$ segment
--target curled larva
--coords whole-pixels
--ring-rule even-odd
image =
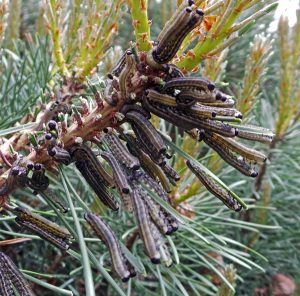
[[[130,191],[130,186],[127,180],[127,177],[125,173],[120,165],[112,153],[106,152],[101,152],[101,157],[105,159],[109,164],[112,169],[115,183],[117,187],[120,191],[121,193],[128,194]]]
[[[144,204],[142,199],[140,195],[140,189],[138,188],[134,188],[131,194],[131,197],[135,215],[137,223],[139,229],[139,233],[142,240],[143,241],[146,252],[150,259],[152,263],[156,264],[160,263],[160,255],[156,244],[151,231],[150,224],[150,220],[148,212],[146,207]]]
[[[139,160],[128,151],[125,147],[120,140],[117,135],[115,135],[111,129],[107,129],[107,133],[104,138],[107,142],[109,146],[111,151],[117,160],[126,167],[130,169],[136,170],[139,169],[140,165]]]
[[[132,127],[136,134],[140,139],[141,142],[145,144],[145,147],[151,151],[153,151],[160,155],[160,154],[164,154],[166,151],[166,146],[162,138],[155,128],[144,116],[139,113],[134,111],[131,111],[126,114],[126,120],[130,122],[132,126]]]
[[[189,168],[196,176],[206,188],[211,193],[218,198],[229,208],[235,211],[241,211],[242,207],[233,197],[229,191],[224,188],[219,184],[209,175],[199,166],[195,163],[189,160],[188,159],[186,163]]]
[[[198,10],[193,11],[191,7],[187,7],[187,8],[181,11],[174,20],[168,27],[164,34],[160,36],[157,46],[150,52],[154,61],[159,64],[164,64],[170,61],[174,57],[178,50],[184,38],[197,26],[202,22],[204,14],[202,10]],[[151,60],[151,57],[147,59]]]
[[[123,254],[121,248],[117,239],[113,231],[100,217],[93,213],[87,212],[84,216],[85,219],[89,224],[98,236],[107,247],[109,251],[112,262],[113,267],[118,276],[122,279],[123,282],[128,282],[129,278],[134,276],[136,274],[132,271],[131,273],[128,267],[129,263]]]
[[[166,82],[170,80],[175,78],[184,77],[184,75],[181,70],[174,65],[172,64],[167,64],[162,66],[162,70],[166,73],[166,77],[164,79]]]
[[[2,296],[10,296],[15,295],[15,293],[12,288],[12,283],[20,296],[33,296],[35,295],[28,283],[21,272],[19,271],[17,267],[11,259],[6,255],[2,252],[0,252],[0,291]]]

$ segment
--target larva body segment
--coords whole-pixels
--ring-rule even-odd
[[[164,106],[159,104],[152,104],[145,98],[143,102],[146,109],[158,116],[168,121],[176,126],[180,127],[186,130],[190,130],[196,128],[207,130],[213,132],[223,135],[227,137],[234,137],[236,134],[236,129],[222,122],[212,120],[204,118],[201,120],[198,118],[193,118],[184,111],[186,110],[179,110],[175,108],[169,107]]]
[[[164,64],[170,61],[174,57],[178,50],[184,38],[197,26],[201,23],[204,15],[203,11],[199,10],[193,11],[191,7],[187,7],[187,8],[181,11],[174,20],[168,27],[165,31],[163,35],[160,36],[158,44],[150,53],[155,61],[159,64]]]
[[[137,104],[133,104],[127,103],[129,104],[125,104],[120,110],[121,113],[125,114],[131,111],[135,111],[142,114],[143,116],[149,120],[151,118],[151,114],[141,106]]]
[[[205,133],[202,138],[207,145],[208,145],[220,155],[222,159],[245,175],[251,177],[255,177],[259,174],[251,167],[251,165],[247,163],[244,159],[239,158],[235,155],[225,146],[217,142],[212,138],[210,134]]]
[[[109,251],[112,262],[113,267],[118,276],[122,279],[123,282],[127,282],[131,276],[134,276],[133,272],[130,272],[127,266],[129,263],[123,254],[121,248],[117,239],[113,231],[100,217],[93,213],[87,212],[84,216],[85,219],[89,224],[97,235],[107,247]]]
[[[193,106],[186,112],[192,113],[195,116],[199,116],[199,118],[208,117],[206,118],[211,118],[211,119],[217,116],[226,116],[238,118],[242,119],[242,115],[238,110],[231,108],[219,108],[208,106],[197,104]]]
[[[150,89],[146,91],[146,95],[149,101],[168,106],[175,107],[177,106],[176,99],[176,98],[172,96],[167,94],[163,94],[155,90],[151,89]]]
[[[173,168],[170,165],[166,164],[160,167],[162,168],[162,169],[168,177],[172,179],[176,182],[178,182],[180,180],[180,176],[178,172]]]
[[[75,164],[77,168],[81,173],[87,182],[92,188],[97,195],[100,200],[107,206],[113,210],[115,211],[119,209],[118,203],[117,202],[113,196],[109,193],[107,187],[102,182],[103,180],[91,165],[90,167],[89,165],[86,161],[82,160],[83,161],[76,161]],[[113,181],[111,181],[113,185],[114,185]]]
[[[113,188],[114,183],[111,177],[105,170],[101,163],[93,152],[90,147],[89,147],[85,144],[79,144],[71,147],[69,151],[72,158],[72,161],[78,161],[86,163],[86,165],[87,169],[91,170],[94,176],[106,186],[112,186]]]
[[[163,66],[163,70],[166,74],[166,77],[164,79],[166,82],[175,78],[184,77],[184,75],[179,68],[172,64],[167,64]]]
[[[113,67],[110,72],[109,77],[114,76],[119,77],[120,74],[124,68],[126,64],[126,52],[124,52],[118,61]]]
[[[57,208],[61,210],[61,212],[66,213],[68,212],[68,208],[65,205],[56,195],[53,191],[48,188],[44,191],[43,192],[47,197],[51,199],[51,201],[55,204]]]
[[[20,220],[25,222],[29,222],[44,230],[45,231],[50,233],[56,236],[66,240],[71,238],[71,235],[67,229],[62,227],[51,221],[41,216],[31,212],[24,208],[18,207],[12,210],[13,212],[19,219]]]
[[[133,76],[136,70],[136,64],[134,56],[131,50],[127,50],[126,52],[125,59],[125,66],[122,70],[119,76],[119,81],[120,91],[123,98],[127,98],[129,94],[130,82],[131,77]]]
[[[140,139],[141,143],[144,143],[146,148],[151,151],[153,151],[159,155],[164,154],[166,151],[166,146],[162,138],[155,128],[145,117],[138,113],[133,111],[126,113],[126,120],[130,122],[132,125],[132,127],[136,134]]]
[[[71,163],[71,157],[68,151],[60,147],[54,147],[48,150],[49,157],[50,156],[56,161],[65,165],[67,165]]]
[[[157,246],[153,237],[150,226],[150,220],[146,207],[143,202],[140,193],[140,189],[138,188],[134,188],[131,194],[131,197],[135,215],[137,223],[139,229],[139,233],[142,240],[143,241],[146,252],[150,259],[152,263],[157,264],[161,263],[160,262],[160,255],[158,251]]]
[[[264,128],[259,127],[250,125],[245,125],[238,127],[238,137],[241,138],[248,140],[261,142],[264,143],[271,143],[273,140],[274,134],[271,130]]]
[[[158,178],[166,192],[171,192],[170,183],[163,171],[160,167],[153,162],[149,155],[148,155],[141,149],[139,149],[138,145],[135,145],[136,140],[135,142],[131,143],[133,142],[128,143],[129,150],[137,157],[138,157],[143,168],[153,179],[157,179]]]
[[[7,256],[4,253],[0,252],[0,289],[1,295],[5,296],[7,295],[8,296],[15,295],[15,292],[13,291],[12,284],[13,284],[15,288],[20,295],[21,296],[33,296],[35,295],[27,282],[22,274],[12,260]]]
[[[69,249],[69,245],[66,241],[66,240],[49,232],[49,229],[43,229],[42,227],[31,222],[22,220],[18,218],[15,219],[15,220],[19,225],[23,226],[28,229],[32,232],[36,234],[42,238],[48,241],[54,245],[64,250],[68,250]]]
[[[165,214],[163,210],[161,209],[159,205],[155,203],[155,202],[146,192],[141,189],[140,188],[141,196],[149,212],[150,216],[153,221],[163,234],[169,234],[169,229],[168,224],[165,218]]]
[[[208,102],[203,100],[203,101],[200,102],[202,103],[200,104],[205,105],[213,107],[227,108],[231,108],[234,107],[235,103],[235,102],[230,96],[223,101],[219,100],[212,101],[208,101]]]
[[[112,169],[115,183],[121,193],[128,194],[130,191],[130,186],[127,180],[127,177],[122,168],[117,161],[115,157],[111,153],[107,152],[102,152],[101,155],[101,157],[105,159],[108,162]]]
[[[233,139],[229,138],[225,138],[221,136],[216,134],[212,134],[211,137],[212,137],[212,141],[214,141],[225,147],[230,150],[231,150],[239,154],[245,158],[251,161],[254,161],[258,163],[263,163],[266,161],[267,157],[262,153],[254,149],[252,149],[246,146],[241,143],[236,141]]]
[[[136,186],[139,186],[141,183],[154,193],[165,201],[170,204],[170,200],[168,196],[161,186],[160,184],[159,184],[153,179],[148,175],[142,172],[136,172],[133,176],[133,181]],[[168,225],[168,233],[166,234],[171,234],[177,230],[178,228],[178,223],[175,217],[163,210],[162,209],[162,213],[164,213],[164,216],[165,224]],[[150,195],[149,198],[151,198]]]
[[[11,282],[7,273],[7,271],[5,267],[2,267],[2,263],[0,263],[0,295],[5,296],[13,296],[15,295],[13,290],[13,286]]]
[[[104,137],[108,144],[113,154],[119,162],[129,169],[137,170],[140,166],[139,160],[130,153],[129,152],[121,142],[119,138],[110,130],[109,129],[107,133]]]
[[[175,90],[183,91],[181,92],[187,91],[191,92],[192,91],[200,91],[210,93],[215,89],[215,85],[209,80],[203,77],[185,77],[181,78],[176,78],[169,81],[164,85],[161,91],[163,93],[173,94]]]
[[[199,166],[193,162],[187,159],[186,163],[189,168],[206,188],[211,193],[218,198],[229,208],[235,211],[241,211],[242,207],[232,196],[231,193],[224,188],[220,185]]]

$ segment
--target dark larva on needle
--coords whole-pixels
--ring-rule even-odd
[[[110,227],[100,217],[95,214],[91,212],[87,212],[84,216],[85,219],[90,225],[97,235],[107,247],[109,251],[112,262],[113,267],[116,272],[123,282],[127,282],[130,277],[134,276],[134,273],[129,271],[128,267],[129,263],[125,257],[122,253],[121,248],[117,239],[114,233]]]
[[[188,159],[186,163],[189,168],[196,176],[206,188],[211,193],[218,198],[229,208],[233,210],[239,212],[242,208],[242,206],[232,197],[231,193],[224,188],[220,185],[199,166],[195,163],[189,160]]]
[[[102,152],[101,155],[101,157],[105,159],[108,162],[112,169],[115,182],[116,185],[120,191],[121,192],[125,194],[128,194],[130,191],[130,186],[127,180],[127,177],[122,168],[117,161],[113,154],[108,152]]]
[[[156,264],[160,263],[160,255],[158,250],[150,228],[150,218],[148,214],[147,210],[143,202],[140,194],[140,190],[138,188],[134,188],[131,194],[132,203],[134,208],[134,211],[136,219],[138,225],[139,231],[140,236],[144,244],[147,254],[149,257],[152,263]]]

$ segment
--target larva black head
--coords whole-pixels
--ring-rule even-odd
[[[238,113],[236,116],[236,118],[242,119],[243,117],[242,113]]]
[[[47,140],[51,140],[53,136],[52,135],[51,133],[46,133],[45,138]]]
[[[132,278],[136,276],[138,274],[133,270],[134,271],[130,271],[130,278]]]
[[[236,203],[234,207],[234,211],[236,212],[240,212],[242,210],[242,206],[240,204]]]
[[[192,12],[192,8],[191,7],[187,7],[186,10],[187,13],[191,13]]]
[[[187,1],[189,6],[191,6],[195,4],[194,0],[189,0]]]
[[[201,16],[204,16],[204,11],[200,9],[196,9],[196,13]]]
[[[239,131],[236,127],[235,132],[235,136],[238,136],[239,132]]]
[[[130,192],[129,188],[122,188],[122,192],[125,194],[129,194]]]
[[[17,176],[18,175],[20,171],[19,168],[15,167],[11,169],[11,173],[13,176]]]
[[[50,130],[56,130],[57,128],[57,122],[53,120],[50,120],[47,125]]]
[[[136,164],[134,166],[133,164],[132,170],[136,171],[136,170],[140,169],[140,165]]]
[[[216,117],[217,113],[213,111],[211,115],[213,116],[211,117]]]
[[[219,92],[217,92],[216,96],[216,100],[222,100],[223,98],[221,93]]]
[[[152,258],[150,259],[153,264],[160,264],[160,258]]]
[[[120,280],[122,280],[123,283],[124,281],[124,283],[129,281],[130,277],[129,275],[128,277],[124,277]]]
[[[211,91],[213,91],[215,89],[215,85],[213,83],[209,83],[207,86],[207,88]]]
[[[31,170],[35,167],[34,166],[33,162],[29,161],[27,164],[27,168],[30,170]]]
[[[57,152],[55,148],[52,148],[48,150],[48,155],[52,157],[54,157],[55,156]]]
[[[34,168],[37,172],[38,171],[42,169],[42,165],[40,163],[36,163],[35,165],[34,163]]]
[[[110,80],[113,80],[113,75],[110,73],[108,73],[107,76]]]
[[[258,172],[257,171],[253,171],[251,174],[251,178],[252,177],[254,178],[258,176]]]

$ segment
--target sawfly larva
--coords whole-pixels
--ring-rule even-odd
[[[249,140],[256,141],[264,143],[270,143],[273,141],[274,133],[270,130],[265,128],[249,125],[236,125],[238,132],[237,136],[244,139]]]
[[[145,91],[145,94],[149,100],[156,103],[161,104],[168,106],[177,107],[176,98],[171,96],[167,94],[163,94],[158,92],[158,91],[151,89],[149,89]]]
[[[56,246],[64,250],[68,250],[69,249],[69,245],[67,241],[65,239],[50,232],[49,229],[43,229],[41,226],[28,221],[25,221],[19,218],[14,219],[19,225],[23,226],[39,236],[40,237],[46,240]]]
[[[255,161],[255,162],[259,163],[263,163],[266,161],[267,157],[262,153],[254,149],[252,149],[230,138],[225,138],[221,136],[216,134],[212,134],[212,140],[218,142],[220,146],[221,145],[239,154],[249,160]]]
[[[23,275],[18,269],[17,267],[11,259],[6,255],[2,252],[0,252],[0,291],[2,296],[11,296],[16,294],[13,290],[12,285],[13,285],[19,294],[21,296],[33,296],[35,295]]]
[[[71,235],[68,230],[45,218],[40,215],[33,213],[28,210],[24,208],[19,207],[15,207],[12,211],[21,221],[29,222],[46,231],[56,236],[66,240],[71,238]]]
[[[157,179],[158,178],[166,192],[171,192],[170,183],[162,169],[155,163],[152,160],[149,155],[144,152],[143,150],[138,148],[138,145],[134,145],[136,144],[131,142],[127,144],[131,152],[137,157],[138,157],[143,168],[153,179]]]
[[[138,159],[129,152],[125,147],[120,140],[117,135],[114,134],[112,130],[108,129],[107,128],[107,133],[104,138],[107,142],[109,146],[111,151],[118,161],[126,167],[133,170],[136,170],[140,168],[140,164]]]
[[[48,151],[48,155],[50,156],[56,161],[65,165],[67,165],[71,163],[71,157],[68,151],[60,147],[55,146],[55,147],[49,149]]]
[[[191,7],[187,7],[187,8],[181,11],[174,20],[168,27],[164,34],[160,36],[160,39],[157,45],[150,53],[154,61],[159,64],[164,64],[170,61],[175,55],[180,47],[182,42],[187,35],[197,26],[202,22],[204,14],[202,10],[196,9],[198,10],[193,11]]]
[[[209,175],[199,166],[195,163],[187,159],[186,163],[189,168],[206,188],[211,193],[218,198],[229,208],[233,210],[238,212],[241,211],[242,207],[233,197],[231,193],[219,184]]]
[[[233,117],[241,119],[242,118],[242,114],[237,110],[232,108],[219,108],[197,104],[187,110],[188,113],[191,113],[202,118],[214,118],[217,116],[224,116]]]
[[[101,240],[107,247],[109,251],[112,262],[113,267],[118,276],[120,277],[123,282],[128,282],[129,278],[135,275],[133,272],[130,272],[128,267],[129,263],[123,254],[121,248],[117,239],[113,231],[100,217],[93,213],[87,212],[84,216],[85,219],[89,224],[97,235]]]
[[[150,220],[148,212],[144,204],[140,195],[140,189],[136,188],[135,187],[132,191],[131,196],[132,202],[137,223],[139,229],[139,233],[142,240],[143,241],[146,252],[150,259],[152,263],[157,264],[161,263],[160,262],[160,255],[158,251],[157,246],[153,237],[150,226]]]
[[[215,89],[215,85],[212,82],[205,78],[201,77],[183,77],[181,78],[176,78],[169,81],[164,85],[161,91],[163,93],[172,93],[176,90],[185,91],[190,91],[194,90],[197,91],[202,91],[211,92]]]
[[[205,143],[218,153],[221,157],[222,159],[235,168],[245,175],[248,176],[253,177],[257,177],[258,173],[243,159],[241,159],[235,155],[225,146],[215,141],[211,134],[205,133],[203,133],[202,139],[203,139]]]
[[[164,154],[166,151],[166,146],[162,138],[153,125],[142,115],[134,111],[131,111],[126,114],[126,120],[130,122],[137,136],[140,138],[141,142],[146,144],[147,148],[151,151],[153,150],[159,154]]]
[[[130,192],[130,186],[127,180],[127,177],[122,168],[116,159],[111,153],[107,152],[101,152],[101,157],[107,161],[112,169],[115,183],[118,188],[122,193],[127,194]]]
[[[75,164],[77,168],[81,173],[84,178],[87,182],[92,188],[97,195],[99,199],[103,202],[103,204],[115,211],[119,209],[118,203],[117,202],[113,196],[108,192],[108,188],[106,187],[104,183],[102,183],[103,179],[99,177],[98,173],[92,167],[88,165],[86,161],[82,160],[83,161],[76,161]],[[113,186],[114,184],[112,179],[112,181],[111,180]]]
[[[131,83],[130,80],[136,71],[136,62],[133,54],[131,50],[127,50],[126,52],[125,61],[126,61],[125,66],[122,70],[119,76],[119,85],[121,94],[124,99],[125,99],[128,97],[129,93],[129,88],[131,88],[127,85]]]

